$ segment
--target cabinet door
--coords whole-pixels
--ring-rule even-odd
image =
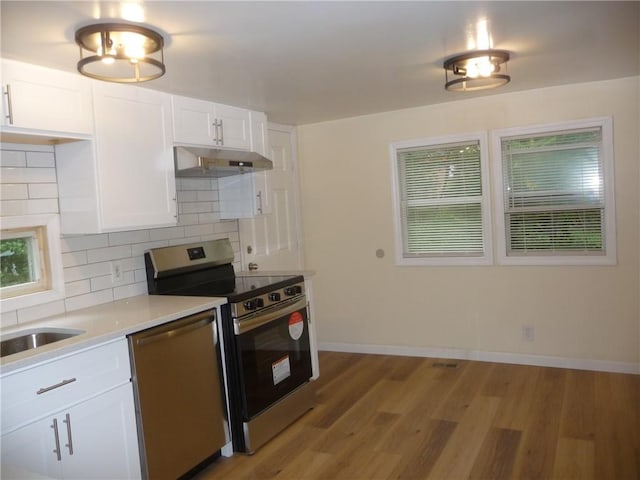
[[[137,87],[101,83],[95,83],[94,91],[98,192],[101,212],[102,231],[128,230],[173,225],[176,221],[176,199],[170,116],[170,97],[163,93]]]
[[[132,385],[128,383],[84,402],[59,415],[60,442],[63,453],[63,476],[67,479],[136,479],[141,477],[141,473],[133,398]],[[70,425],[66,424],[67,414]]]
[[[2,60],[3,107],[2,124],[9,132],[14,127],[19,130],[30,129],[68,134],[91,134],[93,130],[90,82],[82,76],[14,61]]]
[[[250,113],[248,110],[220,104],[216,104],[215,109],[215,117],[218,123],[218,138],[222,146],[226,148],[249,150],[251,146],[250,127]]]
[[[215,105],[213,103],[186,97],[172,96],[173,134],[175,143],[206,145],[210,146],[215,144],[215,137],[217,133],[214,125]]]
[[[56,452],[56,442],[55,431],[52,426],[54,416],[35,422],[2,436],[0,440],[2,445],[1,452],[1,465],[3,478],[18,479],[32,479],[41,476],[49,478],[62,478],[62,446],[60,434],[64,425],[58,422],[56,426],[58,433],[58,445],[60,445],[60,461]]]
[[[252,218],[257,215],[261,215],[271,213],[271,198],[269,186],[270,172],[258,172],[254,173],[218,178],[220,219]],[[267,118],[265,114],[260,112],[250,112],[250,149],[267,157]]]

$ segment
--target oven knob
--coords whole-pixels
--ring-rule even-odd
[[[281,294],[278,292],[272,292],[274,293],[270,293],[268,297],[270,301],[276,302],[281,300]]]
[[[285,295],[290,296],[294,296],[294,295],[302,293],[302,287],[298,285],[294,285],[296,286],[286,287],[284,290]]]
[[[264,302],[263,298],[255,298],[254,300],[256,308],[260,308],[264,307]]]
[[[244,305],[245,310],[254,310],[256,309],[256,305],[255,300],[247,300],[249,301],[245,301],[243,305]]]

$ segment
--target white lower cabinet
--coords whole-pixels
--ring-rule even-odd
[[[131,373],[126,339],[122,338],[18,371],[3,374],[1,378],[2,415],[1,460],[2,479],[43,478],[82,479],[140,479],[141,473]]]
[[[141,477],[135,420],[132,387],[129,383],[34,422],[2,437],[2,460],[3,478],[33,478],[33,474],[54,478],[69,479],[133,479]]]

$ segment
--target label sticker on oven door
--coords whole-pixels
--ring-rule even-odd
[[[291,375],[289,356],[286,356],[281,359],[273,363],[272,364],[273,384],[276,385],[287,378]]]
[[[289,331],[290,335],[293,340],[297,340],[301,337],[304,330],[304,326],[303,317],[299,312],[295,312],[290,315],[289,321]]]

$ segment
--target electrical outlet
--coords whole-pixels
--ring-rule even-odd
[[[523,325],[522,330],[522,336],[523,340],[529,342],[533,342],[535,338],[535,329],[533,325]]]
[[[111,264],[112,277],[112,281],[115,285],[115,283],[119,283],[123,281],[123,274],[122,265],[121,261],[113,261]]]

